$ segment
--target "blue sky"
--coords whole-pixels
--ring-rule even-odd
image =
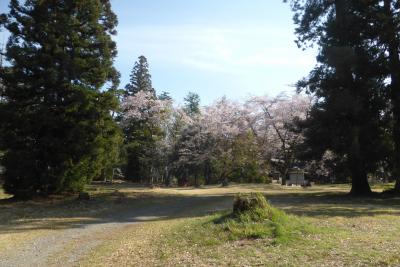
[[[265,94],[273,96],[282,91],[293,91],[292,85],[311,70],[315,63],[315,51],[303,51],[296,46],[292,13],[288,4],[284,4],[281,0],[152,0],[145,1],[129,0],[113,0],[113,8],[119,18],[118,34],[117,39],[119,54],[116,64],[122,75],[121,85],[125,85],[129,78],[129,73],[136,58],[143,53],[148,59],[150,64],[154,87],[159,91],[169,91],[174,98],[181,102],[188,91],[196,91],[205,105],[224,95],[238,100],[250,94],[256,95]]]
[[[138,56],[145,55],[149,60],[154,86],[158,92],[168,91],[179,103],[189,91],[196,91],[200,96],[204,105],[224,95],[234,99],[240,99],[249,95],[275,95],[282,91],[293,91],[292,85],[310,71],[315,63],[315,51],[303,51],[296,46],[291,10],[288,4],[284,4],[281,0],[132,0],[112,0],[113,8],[119,19],[118,34],[115,38],[117,42],[119,54],[116,60],[116,67],[121,73],[121,87],[128,83],[130,70]],[[0,0],[0,10],[4,10],[9,0]]]

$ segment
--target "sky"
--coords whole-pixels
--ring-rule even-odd
[[[290,6],[281,0],[115,0],[111,0],[114,12],[118,15],[119,24],[117,29],[118,35],[114,38],[118,47],[118,56],[115,62],[116,68],[121,72],[121,88],[129,81],[129,75],[135,62],[141,54],[148,58],[154,88],[160,93],[167,90],[177,102],[182,102],[185,95],[190,91],[199,93],[203,104],[208,104],[223,96],[238,100],[250,95],[276,95],[283,91],[290,92],[294,91],[293,84],[309,73],[315,64],[315,50],[302,51],[295,44],[294,26]],[[0,0],[0,11],[5,11],[8,0]]]

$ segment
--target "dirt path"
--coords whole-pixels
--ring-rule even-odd
[[[4,252],[0,251],[0,266],[76,266],[81,259],[97,246],[104,242],[113,235],[114,232],[119,230],[128,225],[156,220],[167,220],[173,218],[197,216],[209,213],[218,210],[224,210],[230,208],[232,204],[232,198],[228,196],[209,196],[203,197],[199,196],[171,197],[164,198],[158,203],[154,203],[143,206],[145,207],[134,208],[124,205],[119,209],[108,213],[101,217],[101,220],[90,222],[85,221],[78,227],[74,227],[55,230],[20,245],[22,246]]]

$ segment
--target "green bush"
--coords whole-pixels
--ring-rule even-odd
[[[238,215],[245,213],[249,211],[254,211],[261,210],[270,211],[270,205],[262,194],[258,193],[258,194],[243,195],[239,195],[235,198],[233,206],[233,214]]]

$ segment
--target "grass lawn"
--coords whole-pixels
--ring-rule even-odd
[[[400,199],[356,199],[347,197],[344,193],[348,190],[348,186],[316,186],[310,189],[271,187],[267,186],[251,186],[247,185],[227,188],[212,188],[188,190],[187,194],[231,194],[239,191],[244,192],[255,191],[264,192],[274,205],[284,210],[303,225],[307,225],[308,229],[297,234],[286,242],[275,242],[274,238],[244,239],[232,238],[214,222],[227,214],[221,213],[198,217],[174,219],[130,226],[115,234],[110,241],[100,246],[81,263],[86,266],[251,266],[400,266]],[[383,190],[383,186],[377,186],[375,191]],[[170,193],[176,193],[173,189],[169,189]]]
[[[54,197],[47,200],[39,200],[24,202],[14,202],[7,199],[9,197],[0,191],[0,253],[15,249],[39,237],[51,236],[69,229],[81,228],[86,225],[109,223],[120,219],[109,215],[128,211],[132,212],[149,209],[142,217],[146,221],[133,224],[122,224],[111,232],[93,236],[99,243],[78,261],[80,266],[278,266],[400,266],[400,199],[370,198],[350,198],[345,194],[350,190],[348,185],[315,186],[311,188],[283,187],[276,185],[234,185],[224,188],[217,186],[198,188],[160,188],[150,189],[127,183],[119,183],[110,185],[95,184],[88,187],[92,199],[87,202],[76,201],[76,196]],[[282,240],[268,234],[260,238],[243,238],[239,235],[233,238],[226,230],[226,224],[214,223],[223,220],[230,211],[206,212],[204,206],[213,204],[222,199],[228,204],[225,209],[230,207],[234,196],[238,193],[248,193],[252,192],[262,192],[273,206],[287,213],[286,227],[294,234]],[[67,259],[69,252],[79,250],[79,243],[67,243],[64,248],[50,257]],[[166,214],[162,211],[170,204],[182,203],[182,208],[172,209]],[[388,186],[375,186],[374,191],[381,191]],[[157,215],[152,216],[152,208]]]

